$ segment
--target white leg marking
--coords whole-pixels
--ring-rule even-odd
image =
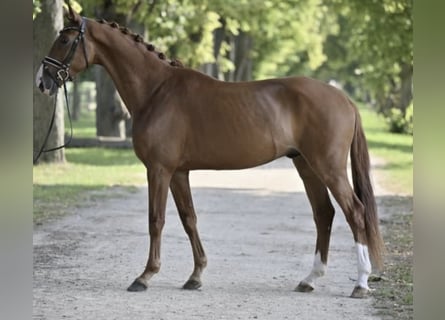
[[[371,265],[369,257],[368,248],[366,245],[363,245],[359,243],[356,243],[357,254],[358,276],[356,286],[358,286],[362,288],[369,289],[368,284],[368,278],[371,272]]]
[[[314,262],[313,267],[310,273],[303,281],[303,282],[312,286],[317,278],[322,277],[326,272],[327,265],[323,264],[321,260],[321,256],[320,252],[317,252],[314,258]]]

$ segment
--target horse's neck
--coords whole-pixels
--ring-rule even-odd
[[[131,36],[125,35],[118,30],[114,29],[107,25],[99,25],[102,31],[95,34],[95,46],[97,63],[103,66],[107,71],[111,77],[120,95],[125,103],[131,114],[133,114],[145,106],[149,101],[151,93],[170,75],[170,68],[152,52],[145,49],[143,44],[133,40]]]

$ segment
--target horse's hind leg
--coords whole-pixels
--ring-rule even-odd
[[[194,260],[194,270],[190,277],[183,287],[185,289],[197,289],[202,286],[201,279],[201,274],[207,263],[207,259],[203,248],[200,239],[197,228],[197,219],[193,205],[189,182],[189,171],[184,172],[177,172],[173,175],[170,186],[182,223],[191,243]]]
[[[328,191],[326,187],[323,183],[309,166],[302,156],[297,156],[293,161],[305,186],[306,192],[312,208],[317,231],[317,236],[315,252],[314,264],[312,269],[308,276],[303,280],[299,284],[295,290],[301,292],[311,292],[314,288],[313,286],[316,279],[324,275],[326,270],[332,222],[334,215],[334,209],[329,197]]]
[[[365,226],[364,207],[362,203],[355,194],[347,178],[346,169],[341,169],[335,170],[335,167],[331,166],[329,172],[330,173],[325,173],[323,179],[344,213],[347,221],[352,231],[354,239],[356,244],[357,256],[358,276],[356,285],[351,295],[354,298],[361,298],[366,297],[369,291],[368,282],[368,278],[371,271],[371,265],[368,250]]]

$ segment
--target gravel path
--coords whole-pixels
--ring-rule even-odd
[[[193,262],[190,244],[184,232],[170,195],[161,251],[162,264],[160,273],[153,278],[146,292],[130,293],[125,289],[143,269],[146,262],[148,245],[146,187],[141,187],[134,193],[98,201],[81,209],[75,209],[66,217],[35,227],[33,239],[34,245],[34,319],[159,319],[172,320],[195,319],[362,319],[379,319],[372,307],[373,299],[357,300],[348,297],[353,288],[356,275],[356,259],[352,235],[343,215],[336,205],[337,214],[334,220],[327,276],[318,281],[315,292],[307,294],[292,291],[311,269],[316,235],[310,207],[296,170],[288,159],[280,159],[270,164],[252,169],[237,171],[200,171],[191,173],[191,182],[200,233],[208,258],[208,266],[203,275],[203,287],[197,291],[188,291],[180,289],[192,271]],[[384,194],[384,190],[377,189],[377,194]]]

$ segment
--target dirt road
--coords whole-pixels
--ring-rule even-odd
[[[137,192],[91,203],[86,208],[76,209],[68,216],[34,228],[34,319],[163,319],[167,320],[200,319],[355,319],[379,319],[372,307],[372,298],[357,300],[348,297],[353,288],[356,275],[356,259],[352,235],[340,210],[336,207],[327,275],[318,281],[315,292],[307,294],[292,291],[311,269],[316,235],[310,207],[297,173],[288,159],[281,159],[268,165],[248,170],[219,172],[203,171],[191,173],[191,180],[200,233],[208,258],[208,266],[203,275],[203,287],[197,291],[188,291],[180,289],[192,271],[193,265],[191,249],[170,195],[161,251],[162,264],[160,273],[153,278],[146,292],[129,293],[125,289],[143,269],[146,263],[148,242],[147,231],[147,210],[146,187],[141,187]]]

